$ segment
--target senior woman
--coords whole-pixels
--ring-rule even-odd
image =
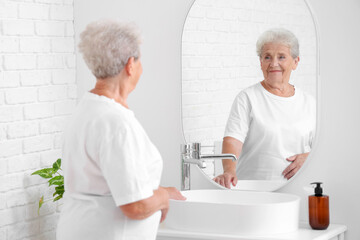
[[[228,120],[223,141],[223,153],[234,153],[239,159],[237,163],[227,159],[223,160],[224,173],[214,178],[216,182],[228,188],[235,186],[238,180],[262,180],[285,181],[294,176],[304,163],[310,151],[315,130],[316,109],[315,98],[289,83],[291,74],[297,67],[299,63],[299,44],[295,35],[287,29],[271,29],[265,32],[259,37],[256,46],[264,79],[260,82],[247,88],[239,93],[234,101]]]
[[[127,104],[128,95],[134,90],[142,73],[142,67],[140,59],[140,38],[133,26],[110,20],[104,20],[89,24],[80,36],[79,48],[87,65],[96,78],[96,85],[91,91],[86,93],[79,103],[69,123],[64,135],[63,156],[63,166],[66,194],[57,229],[57,240],[85,239],[89,240],[155,239],[159,222],[165,219],[169,204],[169,198],[183,200],[184,198],[176,188],[165,188],[159,186],[162,169],[162,158]]]

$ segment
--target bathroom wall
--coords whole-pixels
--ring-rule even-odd
[[[57,158],[61,157],[61,142],[63,126],[76,103],[77,92],[76,88],[74,42],[73,7],[73,0],[0,0],[0,240],[20,239],[35,240],[48,240],[55,239],[55,229],[58,217],[57,204],[50,202],[45,202],[38,216],[38,201],[42,195],[49,199],[51,195],[44,180],[37,176],[29,176],[34,171],[43,167],[49,167]]]
[[[358,68],[358,56],[360,56],[360,29],[355,27],[360,21],[360,2],[356,0],[337,1],[333,0],[309,0],[317,17],[320,28],[320,54],[321,62],[320,66],[321,78],[319,102],[318,137],[315,148],[300,175],[280,191],[293,193],[302,196],[301,220],[307,220],[307,195],[302,188],[313,181],[324,181],[324,192],[330,195],[331,207],[331,222],[344,224],[348,226],[347,240],[360,239],[360,230],[358,226],[358,217],[360,213],[360,208],[356,207],[360,201],[359,174],[360,164],[358,150],[360,131],[360,95],[357,91],[360,87]],[[183,0],[169,1],[165,0],[149,1],[135,0],[131,1],[119,0],[115,1],[107,0],[102,2],[79,0],[75,2],[75,32],[81,31],[89,21],[103,17],[117,17],[121,19],[135,21],[143,31],[144,39],[142,50],[143,57],[144,73],[135,92],[131,95],[130,106],[134,111],[153,141],[158,147],[164,158],[164,169],[162,184],[180,187],[179,144],[183,141],[180,111],[181,107],[181,36],[184,20],[193,0]],[[78,68],[77,75],[79,82],[79,95],[90,88],[94,83],[93,79],[79,57],[77,64]]]

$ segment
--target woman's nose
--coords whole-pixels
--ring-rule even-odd
[[[271,67],[275,67],[279,66],[279,62],[278,59],[274,58],[271,62],[270,65]]]

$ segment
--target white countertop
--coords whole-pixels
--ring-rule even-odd
[[[158,231],[158,235],[156,235],[162,239],[166,239],[162,237],[168,237],[187,239],[192,239],[227,240],[247,240],[251,239],[258,240],[256,239],[269,240],[327,240],[343,234],[348,228],[344,225],[334,224],[330,224],[326,230],[312,230],[308,223],[300,223],[300,226],[298,230],[294,232],[283,234],[279,234],[268,236],[246,236],[223,234],[206,233],[196,232],[190,232],[172,229],[167,227],[165,220],[165,224],[160,224]]]

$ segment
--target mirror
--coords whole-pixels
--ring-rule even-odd
[[[182,117],[184,137],[187,143],[201,142],[203,153],[221,153],[221,147],[225,129],[235,97],[242,91],[250,86],[260,83],[264,78],[260,65],[260,60],[256,53],[256,43],[260,35],[267,30],[273,28],[284,28],[294,33],[300,44],[300,60],[296,69],[292,71],[289,83],[295,86],[295,93],[301,91],[317,99],[318,69],[319,64],[318,55],[318,44],[316,24],[307,1],[300,0],[195,0],[187,16],[184,26],[182,40]],[[267,179],[262,179],[256,176],[240,180],[244,183],[251,182],[252,187],[238,185],[238,189],[256,190],[260,189],[277,190],[289,181],[278,172],[278,176]],[[223,173],[221,160],[211,160],[204,171],[210,179]],[[317,120],[314,113],[313,122]],[[283,159],[289,165],[289,160]]]

